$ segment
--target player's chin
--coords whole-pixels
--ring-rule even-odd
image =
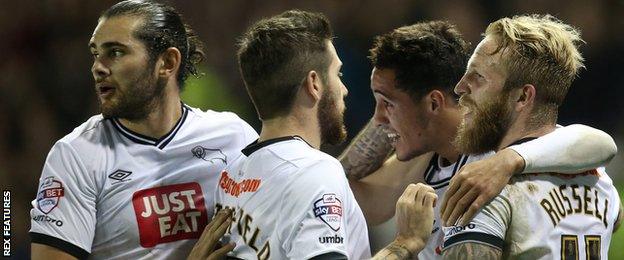
[[[414,158],[419,155],[418,151],[412,149],[404,143],[402,143],[399,139],[399,141],[395,143],[394,147],[397,160],[402,161],[408,161]]]

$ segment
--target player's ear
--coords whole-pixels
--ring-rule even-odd
[[[175,76],[178,71],[181,64],[181,54],[178,49],[174,47],[170,47],[163,52],[159,57],[156,63],[157,68],[155,69],[158,71],[158,75],[162,77],[168,77]]]
[[[515,99],[515,110],[519,112],[527,108],[532,106],[535,100],[536,96],[536,90],[534,85],[530,84],[526,84],[519,88],[512,90],[511,95],[513,96],[511,97]]]
[[[441,112],[441,108],[444,106],[446,99],[444,93],[438,90],[432,90],[427,96],[426,94],[425,101],[427,102],[428,106],[428,111],[432,113],[436,114]]]
[[[307,73],[305,78],[303,81],[302,85],[302,89],[305,93],[314,103],[318,102],[321,98],[321,93],[323,89],[322,81],[319,74],[316,71],[312,70]]]

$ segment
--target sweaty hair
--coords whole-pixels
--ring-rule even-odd
[[[204,58],[203,45],[199,38],[189,26],[183,22],[181,15],[172,7],[161,3],[157,3],[149,1],[132,0],[128,0],[117,3],[101,14],[100,19],[103,19],[126,15],[135,15],[144,19],[143,25],[134,32],[134,36],[141,41],[147,48],[151,63],[155,62],[156,58],[166,50],[171,47],[177,48],[181,54],[181,62],[179,71],[176,79],[180,88],[184,88],[184,83],[189,74],[198,76],[197,66]]]
[[[331,60],[328,45],[332,38],[332,31],[328,19],[322,14],[296,10],[291,10],[260,21],[254,24],[244,33],[239,42],[238,57],[239,68],[248,92],[260,118],[265,120],[288,114],[292,108],[296,94],[308,73],[313,70],[319,74],[322,81],[326,83],[328,70]]]
[[[374,67],[381,69],[391,69],[395,72],[397,88],[407,92],[416,103],[425,95],[435,89],[441,90],[445,93],[456,97],[453,89],[465,71],[468,58],[468,44],[453,24],[445,21],[433,21],[418,23],[408,26],[401,27],[375,38],[369,57]]]
[[[550,15],[534,15],[515,16],[511,18],[503,18],[490,24],[486,29],[485,36],[493,36],[499,45],[493,54],[500,52],[504,54],[501,60],[507,76],[504,88],[508,90],[515,87],[520,87],[526,84],[533,84],[536,89],[536,105],[529,124],[538,124],[556,122],[558,108],[562,103],[572,82],[577,75],[580,68],[584,67],[583,63],[584,59],[577,48],[583,41],[578,30]]]

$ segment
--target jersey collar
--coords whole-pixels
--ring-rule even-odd
[[[297,140],[302,141],[309,145],[311,147],[312,147],[310,144],[301,137],[297,135],[292,135],[294,136],[287,136],[269,139],[258,143],[258,139],[253,142],[243,149],[242,152],[245,156],[249,156],[254,152],[262,148],[279,142],[293,140]]]
[[[515,145],[521,144],[527,142],[537,139],[539,137],[527,137],[520,139],[512,143],[506,147],[505,148]]]
[[[157,146],[161,150],[169,143],[170,143],[185,121],[187,117],[189,109],[185,104],[181,104],[182,114],[172,129],[165,135],[158,139],[140,134],[133,131],[124,126],[121,123],[118,118],[112,118],[111,121],[115,129],[124,136],[134,142],[140,144]]]

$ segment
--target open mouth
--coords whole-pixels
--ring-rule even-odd
[[[109,85],[102,85],[97,87],[98,93],[99,95],[104,97],[108,96],[112,93],[114,92],[115,88]]]
[[[392,143],[396,143],[400,137],[401,136],[396,133],[392,132],[387,134],[388,137]]]

